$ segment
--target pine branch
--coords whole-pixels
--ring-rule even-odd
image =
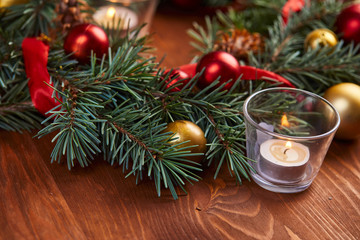
[[[321,2],[316,2],[312,3],[311,7],[304,8],[301,12],[292,16],[285,29],[281,19],[274,23],[273,27],[269,29],[269,37],[266,46],[266,51],[255,60],[253,59],[252,63],[257,63],[257,67],[264,68],[279,74],[293,83],[296,87],[308,90],[317,93],[321,93],[331,86],[344,81],[359,83],[359,72],[355,69],[358,69],[359,65],[357,50],[359,48],[351,45],[344,46],[342,42],[332,49],[326,48],[309,51],[304,51],[304,43],[306,35],[315,27],[320,27],[331,28],[336,15],[341,10],[341,3],[331,0]]]
[[[16,5],[9,7],[9,10],[5,16],[1,18],[1,25],[4,26],[5,31],[19,31],[23,37],[39,36],[42,33],[49,35],[49,27],[53,27],[52,19],[54,15],[54,11],[55,7],[54,1],[46,0],[32,0],[26,4]]]
[[[275,62],[276,63],[279,56],[303,50],[303,43],[306,36],[311,30],[317,27],[322,28],[326,28],[333,25],[333,20],[327,20],[334,18],[341,8],[341,2],[340,4],[332,0],[328,0],[323,3],[315,2],[312,3],[311,7],[308,5],[303,8],[301,12],[292,14],[286,26],[285,27],[280,15],[269,30],[269,37],[266,43],[266,50],[264,54],[266,64],[264,64],[264,69],[271,69],[271,63]]]
[[[197,22],[193,23],[195,30],[190,29],[186,32],[194,39],[198,42],[190,42],[190,43],[194,48],[203,53],[206,53],[212,51],[216,38],[217,32],[220,26],[219,25],[216,19],[213,18],[212,20],[208,17],[206,17],[205,20],[206,26],[206,30],[200,25]]]
[[[54,87],[61,99],[62,104],[60,109],[51,110],[52,116],[46,120],[54,119],[55,120],[37,134],[41,137],[57,130],[57,134],[53,139],[56,143],[51,157],[53,162],[59,162],[65,156],[69,169],[76,164],[75,160],[83,167],[88,165],[95,156],[102,151],[106,160],[112,164],[119,163],[126,171],[131,165],[131,172],[141,179],[144,169],[148,169],[148,176],[153,176],[160,196],[161,183],[172,192],[173,196],[177,198],[175,186],[185,184],[184,180],[195,181],[199,178],[192,172],[201,170],[193,166],[191,162],[186,162],[185,157],[194,155],[186,148],[175,148],[169,144],[165,144],[169,138],[169,134],[160,134],[166,125],[163,121],[160,125],[161,118],[156,118],[155,110],[148,105],[148,91],[154,89],[160,76],[153,73],[158,71],[154,68],[157,64],[152,63],[152,59],[145,59],[139,55],[144,51],[143,40],[139,38],[139,41],[129,38],[114,52],[110,50],[107,59],[103,59],[101,64],[96,64],[96,60],[93,56],[90,66],[73,69],[75,65],[70,61],[58,49],[48,55],[51,60],[49,71],[55,83]],[[55,52],[59,53],[61,57],[57,60]],[[65,60],[61,60],[64,56]]]
[[[186,183],[181,179],[197,181],[198,177],[191,171],[200,171],[200,169],[192,166],[193,163],[183,159],[187,156],[195,156],[188,149],[170,145],[168,142],[172,140],[171,133],[162,133],[166,126],[164,123],[160,124],[158,120],[152,120],[153,114],[148,113],[150,110],[145,107],[141,109],[136,109],[137,103],[130,104],[126,101],[120,105],[111,113],[103,118],[108,120],[102,123],[100,128],[103,139],[103,150],[107,159],[112,165],[116,163],[123,166],[124,171],[128,169],[132,163],[130,174],[134,174],[141,179],[143,170],[147,167],[149,177],[153,176],[159,197],[161,194],[161,182],[163,182],[165,188],[169,188],[175,200],[177,196],[174,186],[178,185],[181,186]],[[111,115],[111,120],[108,119]]]
[[[42,119],[39,115],[31,102],[22,102],[20,103],[14,103],[10,105],[0,104],[0,129],[11,131],[16,131],[20,132],[23,130],[29,130],[37,128],[40,128]]]
[[[52,141],[56,141],[54,149],[51,155],[52,162],[56,161],[60,162],[62,155],[66,155],[68,168],[71,169],[74,165],[74,160],[76,159],[82,167],[87,166],[94,157],[100,150],[97,145],[100,143],[96,129],[96,124],[94,124],[100,120],[95,120],[93,114],[96,108],[102,107],[95,105],[91,98],[93,98],[92,93],[78,91],[80,92],[75,92],[70,88],[69,90],[65,90],[62,97],[63,102],[60,110],[57,109],[51,110],[52,116],[47,119],[54,118],[54,121],[40,131],[37,136],[40,137],[55,131],[59,131]]]
[[[172,121],[178,119],[187,119],[196,123],[203,129],[206,129],[205,135],[209,144],[209,149],[206,155],[209,166],[214,160],[218,160],[218,167],[214,177],[216,177],[219,171],[226,161],[230,174],[235,174],[239,182],[241,182],[241,177],[249,178],[248,174],[252,169],[248,162],[244,152],[244,144],[245,140],[244,131],[244,125],[240,111],[243,101],[248,95],[248,93],[253,91],[257,88],[251,84],[248,92],[236,93],[234,89],[244,89],[248,82],[237,81],[230,92],[222,91],[225,83],[217,89],[212,88],[218,84],[217,80],[207,88],[192,96],[193,90],[191,87],[194,80],[196,84],[197,75],[186,85],[181,92],[164,94],[158,93],[152,94],[162,108],[161,114],[168,116]]]
[[[4,115],[7,112],[24,112],[30,108],[34,108],[34,107],[31,101],[29,101],[27,102],[19,103],[11,105],[5,106],[0,106],[0,115]]]

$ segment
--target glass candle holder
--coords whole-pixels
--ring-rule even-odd
[[[94,21],[101,26],[105,27],[109,27],[111,29],[119,28],[124,30],[124,33],[127,29],[131,30],[145,23],[147,25],[141,30],[142,35],[147,33],[157,6],[157,0],[99,0],[97,1],[93,0],[92,5],[95,9],[93,16]]]
[[[338,113],[334,107],[325,99],[313,93],[298,89],[288,88],[269,88],[255,93],[248,97],[243,106],[246,128],[246,146],[249,162],[253,169],[250,174],[255,182],[265,189],[276,192],[290,193],[303,191],[308,188],[318,173],[336,131],[340,123],[340,118]]]

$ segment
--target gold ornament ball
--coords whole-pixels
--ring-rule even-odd
[[[305,45],[305,50],[308,50],[308,48],[315,49],[319,47],[333,47],[339,42],[335,33],[328,29],[316,29],[308,34],[305,40],[304,47]]]
[[[10,7],[14,5],[24,4],[29,2],[29,0],[0,0],[0,7]]]
[[[206,145],[207,141],[206,140],[205,135],[201,128],[194,123],[189,121],[183,120],[176,120],[176,121],[169,123],[164,131],[165,132],[172,132],[176,135],[174,135],[175,140],[171,141],[171,144],[175,145],[185,141],[191,140],[189,142],[180,145],[179,148],[195,145],[199,145],[189,149],[193,153],[206,153]],[[185,159],[190,160],[195,162],[200,163],[204,156],[200,155],[198,156],[189,156]]]
[[[331,102],[338,112],[341,120],[340,125],[336,133],[335,138],[340,139],[347,140],[351,140],[360,137],[360,86],[352,83],[341,83],[328,88],[324,94],[324,98]]]

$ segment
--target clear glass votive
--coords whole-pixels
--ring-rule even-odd
[[[298,89],[288,88],[270,88],[264,90],[258,91],[247,98],[243,106],[246,128],[246,142],[247,156],[250,158],[249,163],[253,168],[251,175],[253,180],[262,187],[270,191],[286,193],[300,192],[308,188],[318,173],[336,131],[340,123],[340,118],[338,113],[334,107],[325,99],[313,93]]]
[[[104,27],[108,27],[111,29],[123,29],[124,31],[128,29],[131,30],[145,23],[147,25],[142,29],[141,36],[147,33],[157,6],[157,0],[92,0],[92,5],[95,9],[93,16],[94,21],[99,25]]]

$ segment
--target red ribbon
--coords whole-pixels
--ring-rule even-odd
[[[241,71],[241,75],[242,73],[241,79],[248,80],[263,80],[269,82],[275,82],[273,81],[279,82],[281,87],[291,87],[295,88],[295,86],[289,81],[281,76],[276,74],[272,72],[257,68],[250,66],[242,66],[240,67]],[[193,77],[196,73],[196,64],[186,64],[188,65],[183,65],[179,67],[179,69],[186,73],[191,77]]]
[[[250,66],[241,66],[241,71],[242,77],[240,78],[247,80],[263,80],[269,82],[275,82],[272,80],[274,80],[281,83],[283,83],[278,86],[285,87],[291,87],[295,88],[295,86],[289,81],[283,77],[270,71],[268,71]]]
[[[54,90],[49,86],[53,86],[53,83],[50,84],[50,76],[47,69],[48,56],[49,50],[49,46],[42,41],[35,38],[25,38],[22,43],[23,56],[25,65],[26,74],[29,79],[28,84],[29,89],[31,98],[34,106],[41,114],[45,116],[50,116],[47,112],[60,104],[56,99],[52,97]]]

